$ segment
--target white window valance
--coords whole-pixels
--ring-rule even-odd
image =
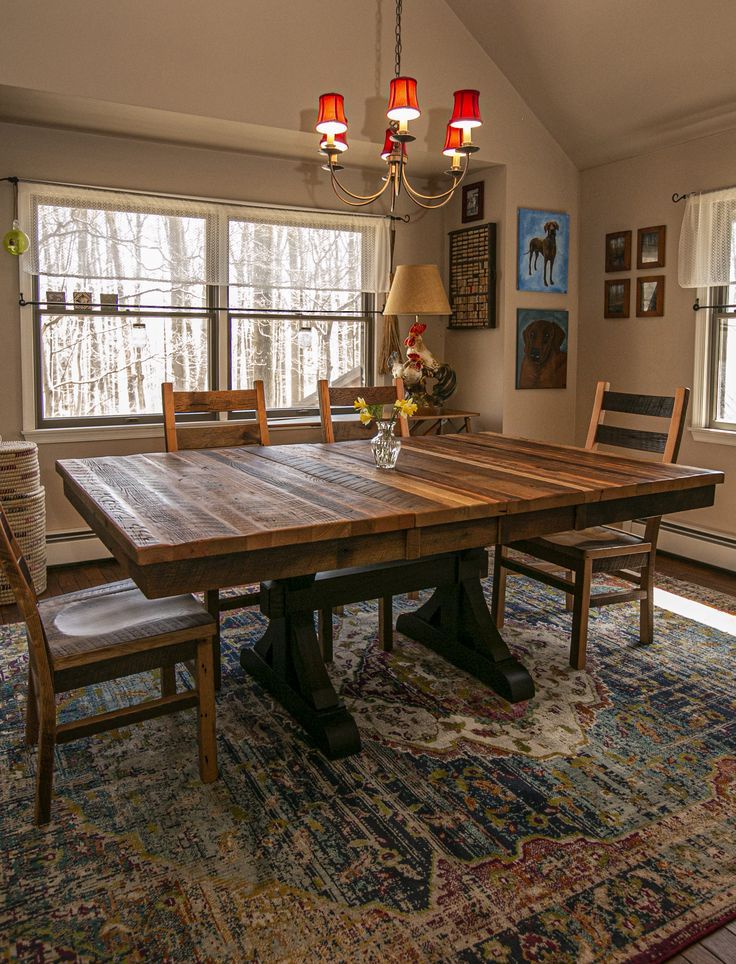
[[[269,250],[268,238],[261,233],[263,258],[268,260],[287,244],[289,230],[306,228],[334,234],[335,246],[350,253],[349,236],[359,237],[360,263],[353,265],[348,283],[338,276],[338,269],[324,264],[310,278],[299,278],[297,284],[339,288],[349,284],[364,292],[382,293],[388,291],[390,263],[390,222],[386,217],[274,208],[86,188],[24,183],[20,185],[22,201],[30,216],[31,243],[28,271],[48,279],[111,280],[167,285],[211,285],[244,284],[244,278],[235,274],[222,239],[228,237],[228,226],[236,223],[270,227],[274,241]]]
[[[678,261],[678,280],[681,287],[688,288],[705,288],[736,283],[736,187],[688,196],[680,235]]]

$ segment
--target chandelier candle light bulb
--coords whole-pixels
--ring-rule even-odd
[[[403,0],[396,0],[395,76],[390,82],[387,116],[390,122],[380,156],[388,165],[388,173],[383,179],[383,185],[372,195],[359,195],[347,189],[336,177],[336,173],[344,169],[337,161],[337,155],[348,148],[344,140],[347,129],[343,95],[333,92],[319,96],[319,108],[316,131],[324,136],[320,142],[320,150],[329,158],[324,168],[329,171],[334,192],[343,203],[353,207],[360,207],[373,203],[390,188],[390,211],[394,212],[397,198],[403,186],[410,199],[419,206],[426,209],[441,207],[449,202],[468,171],[470,155],[479,149],[472,142],[472,128],[481,126],[479,106],[479,91],[474,89],[461,89],[454,92],[454,108],[450,120],[443,154],[452,157],[451,168],[444,172],[453,179],[450,188],[435,195],[423,194],[411,185],[406,173],[407,158],[406,145],[416,139],[409,131],[409,123],[421,116],[417,95],[417,82],[414,78],[401,75],[401,20]],[[450,129],[458,131],[451,138]],[[341,134],[343,138],[342,144],[338,139]],[[463,156],[466,162],[461,166]]]

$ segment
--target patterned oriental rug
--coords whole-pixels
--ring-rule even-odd
[[[359,756],[331,763],[309,745],[302,731],[239,669],[239,647],[257,637],[263,625],[258,612],[230,614],[224,636],[224,684],[218,703],[220,781],[205,787],[197,778],[194,710],[60,747],[52,823],[41,831],[32,825],[34,755],[22,745],[26,658],[21,626],[0,627],[1,854],[0,951],[6,961],[467,961],[604,962],[661,960],[736,917],[736,636],[659,608],[656,644],[646,648],[636,645],[637,613],[632,604],[593,611],[588,671],[568,668],[569,617],[551,589],[517,578],[510,585],[506,638],[536,679],[538,696],[514,707],[412,641],[400,637],[391,656],[377,649],[375,604],[349,607],[339,624],[333,678],[358,721],[365,747]],[[65,708],[95,710],[153,689],[152,679],[138,678],[71,696]],[[732,611],[734,600],[668,580],[666,589]],[[397,608],[416,606],[400,597]]]

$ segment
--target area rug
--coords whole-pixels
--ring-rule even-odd
[[[638,646],[636,606],[607,607],[592,616],[587,671],[568,668],[570,619],[553,590],[518,578],[510,584],[505,637],[536,680],[537,697],[514,707],[419,645],[399,636],[391,656],[378,650],[376,605],[349,606],[336,625],[334,681],[359,724],[364,749],[351,759],[331,763],[310,745],[301,728],[240,670],[237,654],[263,631],[260,613],[230,614],[224,635],[224,684],[218,700],[219,781],[204,787],[197,778],[194,710],[59,747],[52,824],[39,830],[31,823],[35,756],[22,745],[26,660],[22,627],[0,626],[1,853],[0,942],[4,961],[405,961],[659,962],[736,915],[736,637],[659,609],[655,645]],[[150,676],[70,696],[63,712],[94,711],[156,690]],[[667,590],[702,599],[698,591],[669,579]],[[708,593],[709,604],[730,610],[734,600]],[[396,611],[417,605],[399,597]]]

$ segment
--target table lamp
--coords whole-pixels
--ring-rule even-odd
[[[422,315],[451,315],[451,310],[437,264],[418,264],[414,265],[397,265],[394,276],[384,309],[384,315],[400,315],[412,314],[418,317]]]

